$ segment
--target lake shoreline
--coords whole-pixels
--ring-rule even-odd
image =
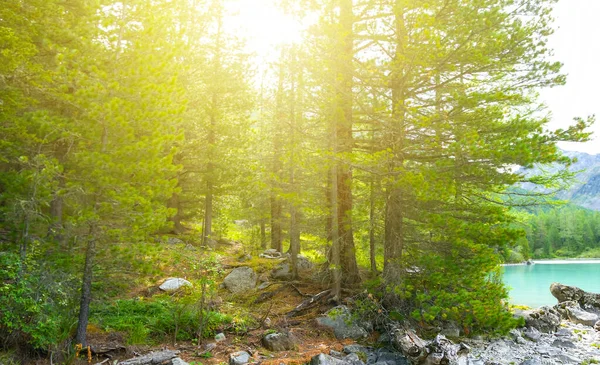
[[[600,258],[555,258],[551,259],[543,259],[533,260],[516,263],[504,263],[499,265],[503,267],[508,266],[523,266],[539,264],[550,264],[573,263],[600,263]]]

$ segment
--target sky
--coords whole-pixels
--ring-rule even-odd
[[[568,150],[575,150],[595,154],[600,153],[600,7],[600,0],[560,0],[554,10],[556,32],[549,38],[549,45],[554,49],[555,59],[564,63],[563,72],[567,74],[567,85],[542,91],[540,96],[552,113],[551,128],[566,127],[571,123],[574,117],[584,117],[594,114],[598,117],[597,123],[592,129],[595,133],[594,140],[584,143],[561,143],[561,147]]]

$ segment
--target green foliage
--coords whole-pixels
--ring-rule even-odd
[[[0,313],[0,342],[14,346],[25,344],[34,349],[45,351],[55,351],[60,343],[67,340],[75,323],[74,316],[73,289],[68,287],[70,280],[64,277],[58,282],[51,281],[61,277],[45,272],[46,268],[36,267],[33,259],[22,262],[18,256],[9,252],[1,252],[0,257],[0,305],[2,309]]]
[[[555,147],[558,141],[584,141],[591,120],[577,119],[572,127],[547,133],[548,118],[538,111],[535,95],[539,88],[560,85],[565,79],[547,46],[553,0],[410,1],[352,2],[316,1],[312,10],[318,18],[305,44],[283,47],[275,68],[262,70],[259,106],[252,110],[260,90],[252,90],[250,58],[243,43],[226,25],[227,0],[196,3],[183,0],[86,1],[32,0],[10,1],[0,8],[0,131],[0,280],[0,337],[7,343],[23,342],[34,348],[52,351],[71,334],[78,285],[72,275],[81,268],[82,249],[88,242],[94,271],[92,319],[106,329],[127,332],[129,343],[191,339],[210,335],[224,326],[243,333],[253,324],[249,315],[225,315],[209,309],[219,268],[215,256],[198,257],[176,249],[163,259],[160,244],[147,244],[152,233],[171,229],[198,246],[202,214],[205,235],[219,236],[231,233],[245,245],[242,251],[257,250],[277,229],[300,240],[306,255],[318,262],[327,261],[333,224],[339,229],[344,277],[358,278],[356,265],[384,267],[384,276],[367,285],[373,289],[387,285],[406,307],[383,308],[374,297],[357,302],[358,312],[404,319],[410,315],[419,322],[456,321],[468,331],[504,332],[514,324],[504,305],[508,293],[499,280],[497,254],[512,262],[534,257],[596,255],[600,249],[600,215],[570,208],[540,212],[527,223],[525,240],[508,208],[521,203],[507,187],[522,181],[556,187],[569,173],[526,177],[511,166],[572,162]],[[191,269],[180,274],[193,280],[195,288],[189,295],[120,300],[110,305],[96,299],[119,296],[131,289],[133,272],[146,278],[178,264]],[[336,186],[339,207],[332,207],[330,189]],[[277,262],[250,261],[265,270]],[[235,218],[249,221],[243,227],[231,224]],[[332,181],[328,171],[335,171],[339,179]],[[341,216],[332,223],[333,211]]]
[[[552,206],[534,209],[528,209],[529,213],[523,219],[526,235],[526,241],[518,242],[522,251],[528,249],[533,258],[570,258],[574,257],[593,258],[600,258],[600,230],[600,213],[573,205],[569,204],[555,207]]]
[[[97,323],[104,331],[118,331],[126,333],[128,344],[147,344],[156,341],[174,340],[179,341],[187,341],[197,338],[198,325],[200,314],[204,319],[204,325],[202,333],[203,338],[213,337],[219,331],[232,324],[233,320],[231,316],[212,311],[204,311],[200,313],[196,302],[190,297],[172,297],[166,294],[155,296],[149,299],[143,298],[138,298],[123,300],[118,300],[111,304],[104,303],[97,306],[92,306],[91,317],[92,322]]]
[[[20,363],[14,352],[8,351],[0,351],[0,364],[7,365],[19,365]]]
[[[444,249],[439,253],[432,252],[415,260],[417,264],[412,272],[408,273],[402,284],[393,288],[394,292],[402,298],[411,310],[411,317],[418,322],[434,324],[443,321],[452,321],[460,325],[465,334],[482,333],[504,334],[519,324],[518,320],[513,318],[507,305],[508,293],[502,282],[498,259],[487,245],[462,239],[452,243],[449,255],[443,254]]]

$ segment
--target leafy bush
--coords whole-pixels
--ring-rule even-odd
[[[430,252],[414,260],[418,265],[407,273],[403,282],[392,289],[406,304],[412,318],[420,323],[428,323],[432,324],[449,321],[455,322],[461,326],[465,334],[484,332],[502,334],[519,325],[519,320],[513,318],[507,305],[508,291],[502,282],[499,259],[490,247],[463,239],[457,239],[452,244],[451,250],[440,247],[439,252]]]
[[[588,248],[588,249],[579,255],[578,257],[583,258],[600,258],[600,248]]]
[[[68,339],[76,319],[74,315],[74,303],[68,300],[72,296],[69,278],[61,277],[65,280],[54,280],[58,275],[45,268],[36,267],[33,260],[27,260],[23,264],[18,254],[3,251],[0,255],[0,317],[0,342],[9,346],[20,346],[24,345],[35,350],[52,351],[62,342]]]

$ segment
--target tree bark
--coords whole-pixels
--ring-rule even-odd
[[[348,155],[352,153],[354,143],[352,134],[353,76],[353,59],[354,55],[353,48],[353,31],[354,17],[352,0],[340,0],[340,12],[338,37],[340,41],[337,57],[337,84],[336,107],[337,111],[336,126],[337,150],[343,155]],[[337,222],[339,238],[341,266],[344,285],[352,285],[360,281],[356,259],[353,236],[352,215],[353,206],[352,191],[352,170],[348,164],[340,160],[337,164],[337,203],[338,217],[332,221]]]
[[[209,247],[213,247],[215,242],[212,236],[213,208],[215,177],[215,157],[214,150],[216,146],[216,132],[218,121],[218,112],[220,105],[220,86],[213,80],[211,95],[211,103],[209,115],[209,128],[207,137],[208,151],[207,155],[208,159],[206,178],[206,184],[205,205],[202,244]],[[223,66],[221,61],[223,16],[221,3],[217,7],[217,27],[215,45],[215,50],[213,64],[213,72],[215,79],[221,72]]]
[[[395,54],[392,64],[391,80],[392,104],[392,118],[391,129],[388,133],[392,154],[389,169],[392,176],[396,175],[404,168],[405,114],[405,86],[403,61],[405,52],[404,47],[406,35],[406,30],[404,22],[404,0],[397,0],[394,10],[396,34],[396,47]],[[387,190],[385,224],[384,271],[384,280],[390,284],[398,284],[401,278],[401,262],[404,245],[404,215],[403,192],[397,181],[392,181]]]
[[[331,240],[332,244],[330,266],[333,278],[332,285],[332,295],[338,301],[341,297],[341,252],[338,228],[338,224],[331,224]],[[334,207],[337,207],[338,191],[337,166],[334,164],[331,169],[331,199],[332,207],[331,212],[332,222],[338,222],[338,210]],[[335,132],[333,137],[334,141],[333,145],[334,157],[337,151],[336,152]]]
[[[375,178],[371,177],[370,186],[370,193],[369,216],[369,245],[370,267],[371,271],[373,274],[377,273],[376,255],[375,238],[375,188],[374,179]]]
[[[182,218],[182,207],[179,199],[179,195],[177,193],[173,193],[171,197],[168,202],[168,207],[174,209],[175,209],[175,214],[168,219],[173,223],[173,233],[180,234],[184,233],[185,228],[181,222]]]
[[[266,227],[266,219],[263,217],[261,217],[260,220],[260,235],[261,249],[265,250],[267,247]]]
[[[205,198],[205,213],[204,218],[203,237],[202,244],[206,246],[212,247],[214,241],[212,238],[212,229],[213,207],[213,186],[210,177],[207,183],[207,190]]]
[[[281,129],[285,121],[285,113],[283,104],[284,84],[284,75],[283,62],[279,66],[278,86],[276,98],[276,111],[273,135],[273,155],[272,168],[271,191],[271,248],[276,250],[282,253],[282,202],[279,196],[280,192],[280,184],[282,172],[281,151]],[[280,56],[283,61],[284,54],[283,48]]]

